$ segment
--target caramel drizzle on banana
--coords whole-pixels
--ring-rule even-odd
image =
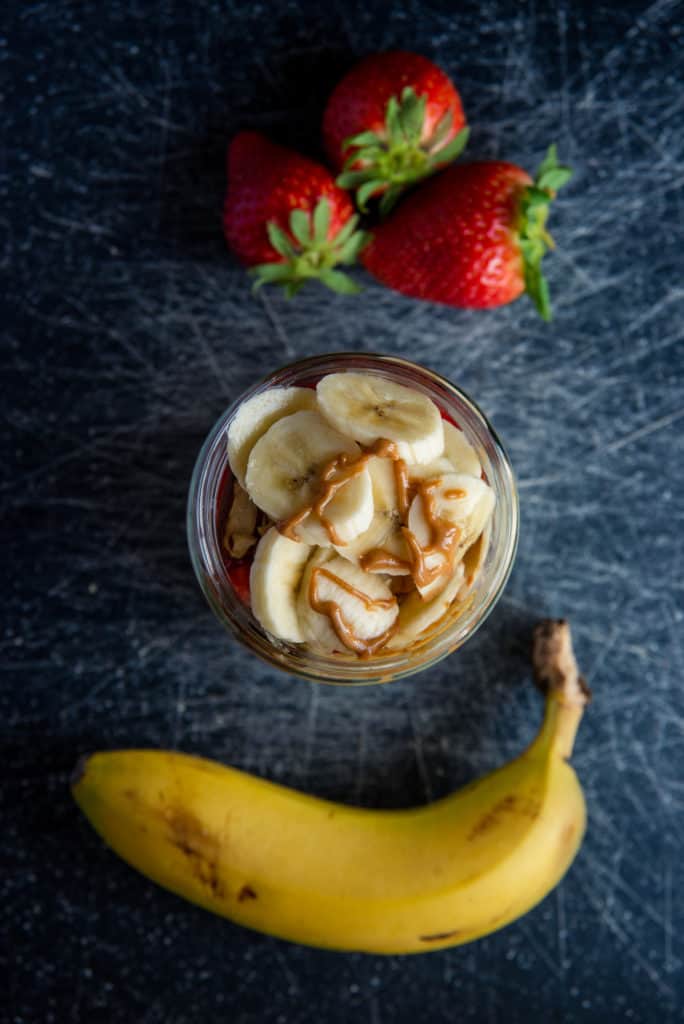
[[[373,548],[360,557],[359,562],[360,567],[365,571],[373,573],[388,572],[398,572],[402,574],[411,575],[412,571],[412,561],[404,559],[382,548]]]
[[[419,481],[410,488],[409,496],[412,501],[415,494],[419,494],[423,507],[424,515],[430,529],[430,543],[426,546],[421,546],[413,532],[406,526],[401,528],[409,554],[407,560],[385,550],[381,547],[372,549],[361,557],[359,566],[366,571],[408,571],[418,587],[426,587],[441,577],[451,575],[462,532],[460,527],[439,516],[434,491],[441,483],[441,478],[431,480]],[[466,496],[466,492],[459,488],[454,488],[444,492],[446,499],[459,499]],[[435,564],[428,564],[433,559]]]
[[[424,547],[420,545],[415,535],[408,527],[402,527],[402,532],[410,552],[412,575],[418,587],[427,587],[441,577],[450,575],[453,569],[458,544],[462,531],[460,527],[439,516],[436,505],[435,489],[441,484],[441,479],[420,481],[416,489],[422,503],[424,515],[430,529],[430,543]],[[445,497],[454,494],[460,497],[466,493],[459,489],[445,493]],[[431,566],[427,563],[436,556],[437,560]]]
[[[305,505],[291,516],[276,524],[279,532],[295,542],[299,539],[294,530],[312,513],[317,515],[332,544],[336,546],[344,546],[345,542],[338,534],[333,523],[325,516],[325,509],[338,493],[343,488],[364,471],[370,458],[375,455],[381,458],[391,458],[395,466],[395,480],[397,472],[396,467],[400,462],[408,485],[408,480],[405,463],[399,459],[397,446],[392,442],[381,439],[359,455],[342,453],[332,458],[321,470],[321,489],[312,502]]]
[[[322,488],[311,503],[305,505],[291,516],[277,524],[279,532],[292,540],[299,540],[294,530],[312,513],[316,514],[333,545],[342,546],[346,543],[338,534],[334,524],[325,514],[325,509],[343,487],[347,485],[364,471],[373,451],[371,450],[358,456],[342,453],[336,456],[323,466],[321,473]]]
[[[384,632],[372,638],[362,638],[357,636],[345,618],[339,603],[331,599],[324,600],[319,597],[317,584],[319,577],[323,576],[361,602],[368,611],[393,608],[396,602],[395,598],[373,598],[324,567],[316,567],[311,574],[308,595],[310,605],[313,610],[328,617],[337,636],[343,645],[361,657],[369,657],[376,653],[390,638],[396,630],[396,621]]]
[[[408,560],[380,547],[372,549],[361,557],[359,564],[364,571],[377,572],[396,570],[407,573],[418,587],[426,587],[441,577],[450,575],[453,569],[461,533],[461,528],[438,515],[434,491],[441,483],[441,478],[410,482],[406,461],[401,458],[396,443],[381,438],[359,455],[341,453],[324,465],[321,472],[321,487],[314,500],[277,525],[278,531],[297,542],[296,528],[313,513],[317,516],[334,546],[344,546],[345,542],[338,534],[333,522],[325,515],[325,509],[341,489],[362,473],[371,457],[390,458],[392,462],[400,516],[405,522],[413,498],[419,494],[431,535],[429,545],[422,547],[411,530],[404,525],[401,529],[408,551]],[[328,616],[336,634],[344,646],[363,657],[373,656],[389,639],[395,630],[394,625],[378,637],[367,639],[358,638],[346,621],[338,603],[331,600],[323,601],[318,598],[316,583],[319,574],[324,574],[363,602],[367,608],[391,606],[396,598],[375,600],[325,569],[317,568],[312,572],[309,590],[309,602],[313,610]],[[467,493],[458,487],[444,492],[447,500],[464,498]],[[428,561],[436,556],[435,564],[428,566]]]

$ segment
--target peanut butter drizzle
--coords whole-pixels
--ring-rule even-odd
[[[442,575],[449,576],[453,568],[458,541],[462,532],[460,528],[438,516],[432,491],[442,481],[437,479],[411,483],[405,461],[399,458],[396,443],[380,440],[374,445],[373,454],[393,459],[396,490],[401,518],[405,521],[414,495],[419,494],[423,503],[424,513],[431,532],[431,540],[427,547],[421,548],[414,534],[406,527],[401,528],[409,550],[409,560],[404,560],[380,547],[367,552],[360,560],[360,567],[366,571],[379,572],[386,570],[408,570],[417,586],[427,586]],[[451,488],[443,493],[448,500],[466,498],[466,492],[460,488]],[[428,557],[439,553],[444,555],[444,559],[429,569],[426,563]]]
[[[296,542],[299,538],[294,530],[313,512],[317,515],[334,546],[343,546],[346,542],[340,538],[333,524],[325,515],[325,509],[341,489],[363,472],[372,456],[392,459],[398,502],[401,518],[406,521],[411,503],[416,494],[420,495],[431,534],[430,543],[422,548],[412,531],[402,526],[410,557],[407,561],[380,547],[367,552],[360,560],[360,566],[364,571],[377,572],[392,569],[408,570],[416,585],[424,588],[441,576],[448,576],[453,569],[461,528],[438,516],[433,489],[441,483],[440,479],[426,480],[410,483],[406,462],[400,458],[398,445],[386,439],[380,439],[356,457],[344,452],[336,456],[323,466],[321,473],[322,488],[314,500],[277,525],[279,532]],[[317,574],[323,574],[362,601],[370,611],[375,607],[391,607],[395,599],[373,599],[327,570],[318,568],[312,572],[309,588],[309,603],[314,610],[329,617],[336,634],[344,646],[363,657],[370,657],[386,643],[395,631],[396,624],[379,636],[368,640],[357,637],[345,619],[338,602],[319,600],[316,590]],[[467,495],[461,488],[453,488],[443,494],[448,499],[460,499]],[[428,568],[427,559],[436,553],[445,556],[435,565]]]
[[[295,528],[310,515],[311,507],[305,506],[288,518],[277,523],[277,529],[281,534],[294,541],[298,541],[299,539],[295,532]]]
[[[453,568],[458,542],[462,532],[460,527],[440,517],[437,513],[435,496],[433,492],[434,488],[439,485],[440,480],[428,480],[418,482],[417,491],[423,504],[424,514],[430,528],[431,536],[429,544],[422,548],[414,534],[408,527],[402,527],[402,532],[408,546],[411,558],[411,573],[415,582],[418,587],[426,587],[441,576],[450,575]],[[428,557],[439,554],[445,557],[432,567],[427,566]],[[464,495],[459,489],[455,489],[459,496]],[[449,492],[445,492],[445,496],[449,496]]]
[[[406,520],[415,489],[410,482],[408,472],[408,468],[405,461],[401,459],[396,459],[393,464],[394,476],[400,514],[402,519]]]
[[[305,505],[291,516],[281,521],[276,525],[279,532],[295,542],[299,539],[294,530],[313,512],[317,514],[333,545],[342,547],[346,542],[338,536],[333,523],[324,514],[325,508],[341,489],[363,472],[371,456],[393,459],[394,469],[402,516],[406,515],[410,503],[408,474],[405,462],[399,458],[397,444],[381,438],[359,455],[353,456],[347,453],[342,453],[334,457],[322,467],[321,474],[322,488],[311,503]]]
[[[390,591],[399,599],[415,591],[415,583],[410,575],[393,576],[389,582]]]
[[[340,490],[363,472],[373,452],[369,451],[355,457],[345,452],[336,456],[323,466],[321,473],[322,486],[320,491],[310,504],[305,505],[291,516],[277,524],[279,532],[292,540],[299,540],[295,530],[312,512],[317,515],[332,544],[343,547],[346,542],[337,532],[334,525],[324,514],[326,506],[330,503]]]
[[[361,569],[368,572],[387,572],[393,570],[408,574],[411,574],[411,562],[379,547],[370,550],[360,557],[359,564]]]
[[[395,461],[399,460],[399,450],[396,443],[385,439],[378,439],[369,449],[370,453],[380,458],[389,458]]]
[[[313,506],[313,510],[320,520],[327,532],[332,544],[340,546],[346,543],[337,533],[333,524],[324,514],[325,508],[341,489],[361,474],[365,469],[371,454],[366,453],[355,458],[344,453],[334,459],[323,469],[322,476],[325,486]]]
[[[396,604],[395,598],[373,598],[322,566],[313,570],[310,577],[308,597],[311,608],[315,611],[328,617],[335,632],[343,645],[361,657],[369,657],[376,653],[392,636],[396,628],[396,621],[379,636],[367,639],[358,637],[345,619],[339,604],[331,599],[322,601],[317,594],[317,579],[322,575],[353,596],[361,601],[367,610],[388,609]]]

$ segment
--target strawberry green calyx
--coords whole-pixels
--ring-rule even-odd
[[[351,278],[336,268],[340,265],[353,265],[371,237],[365,232],[355,230],[359,219],[356,215],[351,216],[332,239],[328,238],[330,219],[330,204],[328,199],[321,198],[312,212],[298,207],[290,212],[288,231],[283,230],[273,219],[266,226],[271,246],[283,259],[250,267],[250,274],[255,278],[254,291],[271,282],[280,285],[288,298],[293,297],[308,280],[318,280],[336,293],[353,294],[362,290]]]
[[[392,96],[387,104],[383,132],[366,131],[345,139],[344,148],[349,154],[337,182],[340,187],[355,191],[358,208],[364,213],[368,201],[372,196],[382,193],[380,212],[383,216],[388,214],[406,187],[423,179],[457,158],[463,150],[468,140],[469,130],[466,126],[445,145],[444,141],[452,131],[453,113],[449,109],[440,120],[431,136],[426,140],[422,139],[424,128],[427,100],[426,96],[418,96],[411,87],[405,87],[399,98]]]
[[[538,170],[534,183],[524,189],[519,207],[517,228],[520,250],[523,257],[525,288],[543,319],[548,322],[552,317],[548,283],[542,272],[541,262],[547,250],[555,248],[553,239],[545,228],[551,202],[559,189],[568,182],[572,175],[572,169],[558,163],[556,145],[550,146],[545,157]]]

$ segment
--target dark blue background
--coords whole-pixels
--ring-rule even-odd
[[[2,516],[7,577],[0,716],[3,753],[2,934],[10,987],[0,1017],[18,1024],[81,1022],[332,1024],[339,1022],[673,1022],[682,1018],[684,719],[682,636],[683,212],[682,4],[668,0],[637,4],[377,2],[261,3],[87,1],[12,3],[1,50],[5,97],[0,258],[5,272]],[[316,686],[271,671],[239,650],[213,619],[192,576],[184,544],[184,499],[200,440],[229,401],[269,369],[297,357],[337,349],[377,350],[408,355],[453,379],[481,403],[507,444],[521,484],[522,530],[519,558],[505,596],[484,628],[461,652],[412,680],[356,692]],[[532,623],[547,613],[571,618],[579,659],[596,693],[580,732],[573,761],[586,789],[591,823],[583,850],[562,885],[525,919],[473,945],[414,958],[335,955],[252,934],[184,903],[135,874],[101,844],[71,801],[67,777],[80,752],[131,745],[170,746],[204,754],[317,794],[375,806],[405,806],[442,795],[516,754],[536,729],[542,706],[530,683],[526,652]],[[559,251],[547,260],[556,314],[552,326],[541,324],[527,300],[498,311],[471,313],[414,303],[365,280],[364,294],[352,300],[306,289],[293,304],[265,289],[256,297],[224,247],[220,227],[225,141],[241,126],[257,127],[315,154],[321,110],[330,87],[356,56],[399,45],[436,58],[457,82],[472,128],[469,155],[505,157],[533,170],[551,140],[577,172],[551,214]]]

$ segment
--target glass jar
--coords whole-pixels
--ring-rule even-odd
[[[235,637],[263,660],[281,669],[314,681],[349,685],[379,683],[405,677],[432,665],[461,646],[482,624],[500,596],[511,571],[517,545],[519,521],[518,500],[513,472],[505,451],[485,416],[470,398],[449,381],[430,370],[398,357],[375,354],[335,353],[302,360],[274,372],[238,398],[218,420],[206,440],[197,459],[190,486],[187,513],[188,542],[192,563],[201,587],[216,616]],[[424,393],[461,428],[479,456],[483,472],[496,497],[488,549],[474,587],[467,599],[426,639],[405,651],[394,651],[364,659],[351,654],[326,655],[313,652],[304,645],[277,640],[266,633],[233,588],[223,556],[220,511],[231,478],[226,441],[228,427],[242,402],[274,386],[314,386],[323,375],[343,371],[367,372],[381,376]]]

